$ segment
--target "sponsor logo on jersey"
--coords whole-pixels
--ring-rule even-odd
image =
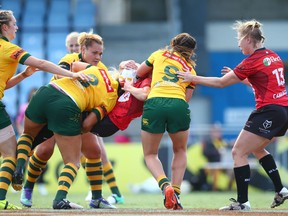
[[[10,58],[14,59],[18,59],[19,56],[24,52],[26,52],[22,49],[21,49],[19,50],[18,50],[12,53],[10,57]]]
[[[272,57],[267,57],[263,59],[263,64],[266,66],[270,66],[271,64],[271,63],[279,61],[281,61],[280,57],[278,56],[279,57],[270,56]]]

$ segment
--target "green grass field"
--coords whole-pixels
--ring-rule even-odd
[[[125,200],[125,204],[117,205],[117,209],[89,209],[89,203],[85,201],[85,199],[87,193],[86,188],[81,192],[73,192],[69,193],[68,199],[81,205],[85,208],[84,209],[62,210],[54,210],[52,207],[52,203],[54,196],[54,192],[50,192],[47,196],[41,196],[36,189],[33,198],[33,204],[32,208],[24,208],[20,210],[9,211],[5,210],[0,211],[0,215],[31,216],[83,216],[98,215],[113,216],[117,215],[142,216],[183,216],[188,215],[207,216],[219,216],[217,215],[226,216],[234,215],[232,216],[252,216],[283,216],[288,215],[288,202],[275,209],[271,209],[270,205],[274,196],[274,192],[261,192],[259,191],[250,193],[250,201],[252,206],[252,210],[248,212],[228,211],[219,211],[218,208],[229,204],[229,198],[236,196],[235,191],[227,192],[192,192],[188,194],[182,194],[181,201],[185,210],[179,211],[167,210],[163,205],[163,197],[161,193],[153,194],[142,193],[142,194],[123,193]],[[16,193],[9,192],[7,199],[11,202],[20,206],[20,192]],[[104,189],[104,197],[110,195],[108,190]]]
[[[203,209],[217,209],[221,207],[230,203],[229,198],[233,197],[236,198],[236,192],[233,191],[229,192],[191,192],[188,194],[183,194],[181,197],[181,201],[185,209],[196,208]],[[125,200],[125,204],[117,205],[118,208],[126,208],[153,209],[159,209],[164,208],[163,203],[163,198],[161,194],[146,194],[144,193],[140,194],[124,193]],[[264,192],[259,191],[255,192],[251,192],[249,197],[252,209],[270,209],[270,205],[272,201],[274,196],[274,192]],[[52,208],[52,202],[54,197],[54,193],[50,192],[47,196],[41,196],[36,189],[33,196],[33,208]],[[70,193],[68,196],[68,200],[72,201],[84,206],[84,208],[89,208],[88,203],[84,200],[87,193],[86,190],[81,193]],[[14,193],[13,194],[10,190],[7,196],[7,200],[17,205],[21,206],[20,201],[20,192]],[[278,209],[288,209],[288,202],[277,208]],[[108,191],[104,190],[104,197],[107,197],[109,195]]]

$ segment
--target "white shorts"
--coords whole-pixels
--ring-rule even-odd
[[[2,129],[0,129],[0,143],[4,142],[10,138],[14,136],[15,136],[15,132],[12,125],[10,125]]]

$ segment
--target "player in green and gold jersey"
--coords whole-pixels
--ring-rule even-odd
[[[16,147],[17,145],[15,133],[9,116],[5,109],[5,105],[1,101],[4,95],[4,90],[13,87],[27,77],[31,75],[38,70],[48,71],[52,73],[75,78],[79,78],[88,82],[88,77],[81,72],[76,74],[62,68],[48,61],[36,58],[31,55],[20,47],[10,42],[16,37],[16,33],[18,29],[17,23],[12,11],[8,10],[0,10],[0,152],[3,158],[0,170],[0,209],[18,209],[20,208],[6,201],[7,190],[11,182],[13,172],[15,168],[16,156]],[[30,66],[26,68],[23,73],[13,76],[17,69],[19,63]]]
[[[151,90],[144,105],[142,119],[142,129],[141,133],[144,156],[148,168],[158,183],[160,188],[165,196],[164,200],[164,204],[167,209],[172,209],[176,210],[183,209],[179,199],[180,193],[180,188],[184,175],[187,160],[186,151],[189,132],[190,120],[190,112],[188,102],[192,95],[195,86],[191,83],[183,83],[177,76],[176,71],[181,70],[188,71],[193,74],[197,74],[194,70],[195,63],[191,58],[194,54],[194,50],[196,47],[196,41],[193,37],[186,33],[181,33],[172,39],[168,48],[158,50],[151,54],[147,61],[143,62],[137,71],[137,75],[142,78],[152,73]],[[173,145],[172,175],[171,184],[164,171],[161,162],[158,157],[158,149],[162,138],[165,131],[167,131],[172,141]]]

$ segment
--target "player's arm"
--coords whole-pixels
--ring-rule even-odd
[[[225,75],[230,72],[232,72],[234,71],[230,68],[226,66],[224,66],[221,70],[221,74],[224,75]],[[241,81],[241,82],[246,85],[251,86],[251,84],[248,80],[247,78]]]
[[[213,87],[221,88],[232,85],[241,81],[236,75],[233,71],[233,73],[228,73],[224,76],[220,77],[209,77],[197,76],[190,73],[178,71],[176,72],[178,77],[184,79],[180,82],[193,82],[191,83],[198,84]]]
[[[78,72],[84,70],[92,65],[89,64],[84,62],[76,61],[78,62],[73,62],[71,65],[71,71],[76,72]]]
[[[91,111],[88,115],[84,120],[82,123],[82,132],[85,133],[90,132],[95,124],[97,124],[107,113],[107,111],[105,107],[104,106],[100,106],[91,110]]]
[[[136,76],[142,78],[142,79],[146,77],[148,77],[148,75],[152,73],[153,67],[153,65],[148,65],[148,62],[146,61],[142,63],[138,68],[136,74]]]
[[[17,84],[26,78],[30,76],[37,71],[40,71],[37,68],[29,66],[28,65],[25,69],[25,70],[18,74],[14,76],[7,81],[5,89],[8,89],[15,86]]]
[[[89,75],[87,75],[81,71],[76,73],[66,70],[51,62],[43,59],[40,59],[30,56],[24,61],[25,66],[26,65],[28,65],[39,69],[40,70],[54,74],[58,74],[59,75],[73,78],[82,80],[88,82],[90,79]]]
[[[189,102],[193,95],[194,91],[194,89],[189,87],[186,88],[186,93],[185,91],[186,99],[185,97],[187,103],[188,102]]]
[[[127,91],[131,93],[135,98],[141,101],[145,101],[146,100],[151,88],[149,87],[151,86],[145,86],[141,88],[135,88],[133,85],[133,81],[126,80],[122,89],[125,91]]]

